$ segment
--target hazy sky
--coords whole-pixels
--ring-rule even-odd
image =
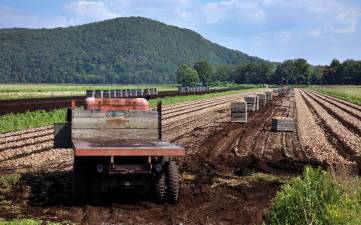
[[[75,0],[0,0],[0,28],[22,27],[31,28],[44,28],[63,27],[81,24],[118,17],[129,16],[141,16],[154,19],[169,24],[194,30],[210,40],[230,48],[239,50],[248,54],[274,61],[282,61],[286,59],[301,57],[306,59],[313,64],[328,64],[334,58],[344,60],[348,58],[361,60],[361,33],[360,29],[361,7],[361,0],[215,0],[211,1],[201,0]]]

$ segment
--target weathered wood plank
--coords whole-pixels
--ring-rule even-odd
[[[156,111],[149,111],[129,110],[109,111],[108,113],[102,112],[93,111],[81,110],[74,110],[73,113],[73,118],[81,117],[88,118],[93,118],[112,117],[116,117],[135,118],[140,118],[138,117],[145,118],[151,118],[158,117],[158,112]]]
[[[106,117],[106,113],[104,112],[94,111],[78,110],[73,110],[72,114],[72,118],[80,117],[93,118],[102,117]]]
[[[75,129],[79,128],[86,129],[86,128],[93,129],[125,129],[129,128],[140,129],[158,129],[158,118],[125,118],[121,117],[105,118],[92,118],[76,117],[73,121],[72,127]]]
[[[130,139],[137,139],[154,140],[158,139],[158,129],[74,129],[73,127],[72,132],[72,138],[75,139],[98,139],[109,140]]]

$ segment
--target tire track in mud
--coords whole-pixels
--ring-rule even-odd
[[[325,135],[327,139],[341,156],[349,161],[354,162],[356,162],[358,171],[359,175],[361,171],[361,156],[357,155],[357,153],[354,149],[350,147],[347,141],[343,140],[339,135],[327,121],[326,119],[322,117],[318,111],[315,108],[311,102],[305,95],[304,91],[302,89],[301,94],[301,95],[304,101],[309,108],[311,112],[316,119],[316,123],[323,129],[326,134],[327,135]]]

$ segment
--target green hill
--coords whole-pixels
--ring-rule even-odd
[[[175,82],[175,71],[177,64],[186,63],[192,64],[199,60],[207,60],[214,66],[229,64],[233,65],[254,62],[263,62],[258,58],[249,56],[238,51],[231,50],[206,40],[200,35],[190,30],[167,25],[156,21],[140,17],[128,17],[115,19],[73,27],[48,29],[0,29],[0,83],[24,82],[39,83],[170,83]]]

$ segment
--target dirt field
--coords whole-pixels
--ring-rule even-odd
[[[272,102],[249,115],[249,121],[245,124],[229,122],[229,103],[245,95],[226,96],[166,107],[163,113],[163,135],[165,139],[186,147],[187,157],[178,160],[181,176],[180,202],[176,205],[157,205],[144,196],[134,193],[110,193],[102,206],[90,206],[76,207],[71,204],[71,178],[72,156],[71,149],[55,150],[51,148],[52,127],[46,127],[19,132],[0,135],[0,150],[1,174],[8,174],[14,172],[14,168],[22,168],[23,172],[19,182],[13,187],[12,194],[6,196],[6,200],[12,203],[13,207],[0,204],[0,217],[11,218],[20,215],[55,221],[66,220],[83,224],[261,224],[263,216],[280,186],[289,177],[300,174],[305,165],[322,166],[347,165],[359,172],[361,147],[361,110],[359,106],[305,90],[296,89],[281,97],[274,97]],[[297,133],[271,132],[271,118],[275,116],[286,116],[294,118],[297,122]]]

